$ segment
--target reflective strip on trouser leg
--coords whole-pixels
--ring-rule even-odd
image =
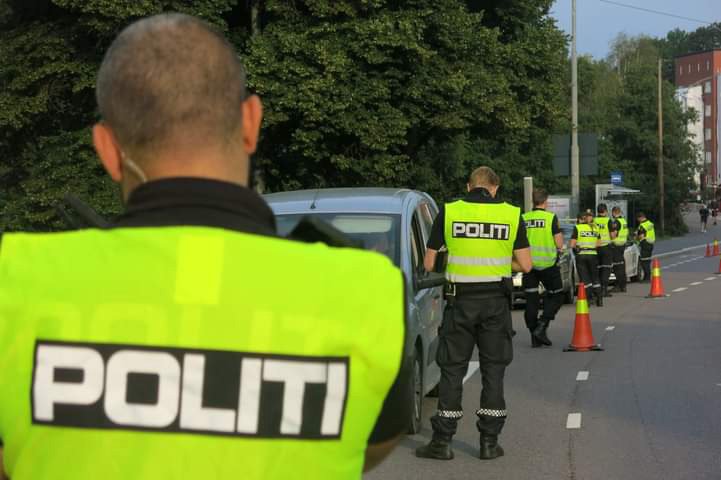
[[[463,417],[463,411],[438,410],[436,414],[437,416],[442,418],[459,419]]]
[[[539,288],[529,288],[524,290],[527,293],[537,293],[539,292]]]
[[[503,409],[490,409],[482,408],[476,411],[476,415],[480,417],[484,415],[494,417],[507,417],[507,410]]]

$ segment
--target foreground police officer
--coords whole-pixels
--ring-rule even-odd
[[[603,297],[610,297],[611,295],[608,288],[609,284],[609,280],[613,265],[613,254],[611,245],[612,239],[612,229],[611,220],[608,215],[607,205],[602,203],[597,206],[597,214],[592,221],[599,236],[600,241],[597,250],[599,277]]]
[[[639,212],[637,216],[638,227],[636,240],[639,242],[640,252],[640,260],[642,268],[644,272],[644,278],[641,283],[650,282],[651,276],[651,263],[655,241],[656,239],[654,224],[649,220],[647,218],[644,212]]]
[[[124,30],[109,49],[97,77],[97,101],[103,121],[94,127],[93,138],[99,156],[111,177],[122,184],[128,208],[112,229],[45,235],[14,234],[4,236],[0,253],[0,437],[4,443],[4,466],[11,479],[217,479],[360,478],[362,470],[378,462],[408,426],[411,387],[406,373],[399,373],[404,345],[404,284],[401,273],[381,254],[293,242],[276,237],[272,212],[257,194],[247,188],[250,155],[255,150],[261,118],[260,100],[246,96],[243,70],[232,47],[206,24],[189,16],[170,14],[143,19]]]
[[[627,241],[628,241],[628,224],[626,220],[623,216],[620,208],[616,205],[612,210],[612,221],[610,227],[615,234],[612,240],[613,264],[613,271],[616,278],[616,284],[613,291],[618,292],[627,292],[626,264],[624,255]]]
[[[546,211],[548,194],[544,189],[535,189],[532,194],[534,207],[532,211],[522,214],[525,224],[532,257],[533,267],[531,271],[523,274],[523,286],[526,300],[525,315],[525,321],[531,335],[532,348],[536,348],[542,345],[551,346],[551,342],[547,335],[547,328],[563,304],[563,285],[558,260],[558,253],[563,247],[564,242],[558,219],[554,213]],[[543,284],[546,291],[542,316],[538,316],[540,299],[539,290],[539,284]]]
[[[480,167],[471,174],[468,184],[469,194],[462,200],[446,204],[434,222],[424,263],[427,270],[433,271],[438,251],[445,246],[449,252],[446,276],[448,281],[447,306],[440,332],[437,361],[442,373],[439,388],[438,412],[432,418],[433,437],[429,444],[415,450],[418,457],[449,460],[453,458],[451,440],[456,431],[458,420],[463,416],[462,403],[463,382],[474,347],[478,346],[482,388],[477,425],[480,432],[480,459],[494,459],[504,454],[497,440],[504,425],[507,414],[503,390],[505,368],[512,360],[512,328],[509,302],[512,270],[530,272],[532,262],[520,209],[495,198],[501,181],[489,167]]]
[[[603,296],[599,276],[597,249],[600,243],[599,235],[593,224],[593,214],[588,211],[578,215],[576,224],[569,245],[574,250],[575,254],[576,269],[579,276],[580,282],[584,284],[588,294],[589,300],[595,297],[597,306],[603,306]]]

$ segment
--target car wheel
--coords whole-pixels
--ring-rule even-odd
[[[423,387],[422,368],[420,356],[416,349],[413,360],[413,407],[410,420],[408,432],[410,434],[420,433],[422,417]]]
[[[637,264],[637,268],[636,281],[641,282],[645,280],[645,273],[643,269],[640,260]]]

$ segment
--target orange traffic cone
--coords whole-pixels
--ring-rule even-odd
[[[719,249],[719,244],[717,239],[714,240],[713,249],[713,256],[719,256],[721,253]]]
[[[668,297],[665,293],[661,277],[661,269],[659,260],[657,258],[652,260],[651,277],[651,289],[649,294],[646,298],[655,298]]]
[[[706,248],[705,257],[710,257],[712,256],[711,251],[710,243],[709,245],[707,242]]]
[[[720,259],[718,271],[714,273],[717,275],[721,275],[721,259]]]
[[[576,313],[574,331],[571,343],[564,351],[584,352],[589,351],[601,351],[603,350],[595,341],[593,337],[589,312],[588,302],[584,283],[578,285],[578,294],[576,306]]]

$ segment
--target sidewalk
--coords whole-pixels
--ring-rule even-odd
[[[700,228],[700,218],[698,212],[698,208],[695,204],[691,204],[691,208],[685,215],[685,219],[689,229],[689,233],[681,237],[676,237],[657,241],[654,250],[654,254],[659,254],[679,250],[684,248],[693,247],[700,245],[712,244],[715,238],[721,241],[721,217],[719,217],[719,225],[713,226],[713,218],[709,217],[707,233],[701,233]]]

